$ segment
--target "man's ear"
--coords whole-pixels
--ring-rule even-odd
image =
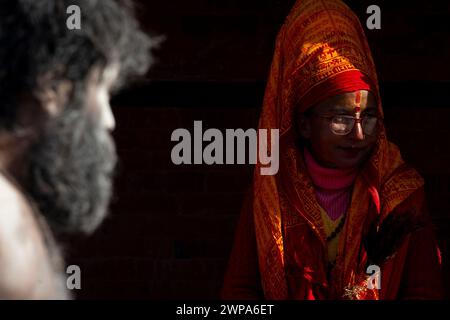
[[[56,115],[60,113],[64,108],[66,104],[70,97],[72,89],[72,83],[68,80],[60,80],[56,81],[50,73],[46,74],[41,76],[40,75],[37,81],[37,86],[33,93],[35,97],[38,101],[42,110],[46,114],[51,117]]]
[[[310,119],[309,117],[304,115],[305,114],[299,114],[298,117],[297,125],[299,134],[300,134],[303,139],[309,139],[311,135],[311,128]]]

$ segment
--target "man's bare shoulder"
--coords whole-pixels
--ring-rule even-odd
[[[25,196],[9,181],[4,176],[0,174],[0,287],[0,299],[5,298],[22,299],[45,298],[47,290],[48,283],[52,282],[49,278],[52,274],[47,252],[41,231],[32,211],[31,205],[27,203]]]
[[[32,219],[32,209],[26,202],[24,197],[16,187],[1,174],[0,175],[0,239],[5,240],[5,238],[18,230],[16,229],[27,222],[30,223]]]

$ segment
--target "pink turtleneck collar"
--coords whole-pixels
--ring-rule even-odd
[[[353,185],[355,179],[357,174],[357,169],[340,169],[328,168],[321,165],[315,160],[313,156],[307,148],[305,148],[304,153],[305,163],[311,178],[314,185],[322,189],[329,190],[339,190],[347,188]]]
[[[357,173],[357,169],[336,169],[324,167],[318,163],[306,148],[304,150],[304,155],[305,163],[313,184],[316,198],[319,204],[327,213],[330,218],[334,221],[344,214],[348,209],[351,200],[352,186],[355,180]]]

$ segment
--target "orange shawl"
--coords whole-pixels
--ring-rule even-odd
[[[356,16],[345,4],[338,0],[298,0],[290,13],[277,38],[275,51],[265,94],[259,128],[270,129],[280,129],[280,170],[276,176],[260,176],[260,165],[256,165],[253,184],[252,207],[255,227],[259,267],[264,295],[266,299],[281,299],[296,298],[300,299],[351,298],[380,298],[377,291],[358,293],[365,280],[364,276],[368,261],[367,254],[362,243],[365,226],[374,221],[380,225],[398,205],[423,186],[423,180],[415,170],[404,164],[397,147],[387,140],[384,127],[382,129],[372,155],[356,179],[350,207],[344,227],[340,237],[337,260],[330,279],[326,275],[326,237],[321,219],[320,210],[298,146],[294,124],[294,109],[298,107],[302,111],[320,101],[336,94],[364,89],[371,90],[378,100],[379,115],[383,115],[374,63],[362,28]],[[389,279],[385,278],[382,285],[390,286]],[[314,240],[320,246],[309,246]]]

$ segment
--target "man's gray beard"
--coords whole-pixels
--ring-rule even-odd
[[[94,123],[93,116],[86,111],[78,110],[70,107],[55,119],[50,120],[38,142],[30,150],[28,184],[25,189],[37,205],[40,212],[45,218],[54,233],[90,233],[96,229],[106,216],[112,193],[113,174],[117,159],[114,143],[109,133]]]

